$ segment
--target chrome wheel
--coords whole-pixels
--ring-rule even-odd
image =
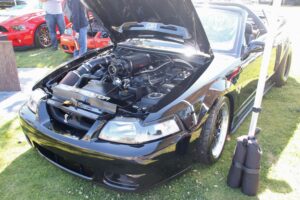
[[[216,159],[219,157],[223,149],[225,143],[229,125],[229,106],[224,102],[218,113],[215,126],[214,140],[212,144],[212,156]]]
[[[39,27],[38,38],[39,42],[41,47],[45,48],[51,46],[51,41],[49,31],[46,25],[47,24],[43,24]]]

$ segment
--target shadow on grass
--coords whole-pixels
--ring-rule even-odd
[[[261,165],[259,194],[263,192],[267,189],[274,193],[282,193],[286,194],[292,192],[293,190],[289,183],[284,180],[278,180],[269,178],[269,173],[271,169],[278,161],[282,155],[283,151],[290,141],[297,129],[300,122],[300,100],[296,96],[300,96],[300,85],[298,81],[293,78],[290,78],[288,84],[281,88],[274,88],[264,97],[263,106],[263,111],[258,123],[258,126],[262,128],[262,134],[258,136],[259,143],[262,149],[263,153]],[[234,138],[248,133],[248,129],[250,122],[250,118],[249,116],[240,128],[237,134]],[[235,142],[232,142],[229,148],[233,153]],[[287,168],[282,170],[283,174],[288,167]]]
[[[299,98],[300,92],[300,85],[298,81],[290,77],[288,84],[281,88],[274,88],[265,96],[263,106],[264,111],[263,112],[258,125],[263,129],[262,134],[258,138],[263,151],[261,177],[261,183],[260,192],[268,189],[276,193],[289,193],[293,191],[290,185],[285,180],[277,180],[268,178],[268,175],[273,165],[277,163],[282,154],[282,152],[289,143],[297,129],[300,122],[300,102]],[[282,173],[286,172],[283,168]]]
[[[37,153],[31,149],[14,160],[0,175],[0,196],[4,199],[16,199],[22,195],[22,199],[61,199],[159,199],[247,199],[247,197],[241,193],[239,189],[231,189],[226,184],[226,178],[231,161],[231,157],[235,146],[235,138],[246,133],[247,133],[250,118],[248,117],[236,134],[231,136],[232,139],[227,144],[220,161],[211,166],[207,166],[195,163],[190,171],[166,184],[160,185],[143,193],[120,193],[105,189],[93,183],[85,181],[64,172],[51,165],[45,160],[39,157]],[[273,88],[265,97],[263,104],[263,111],[259,121],[259,125],[262,129],[262,133],[259,137],[259,142],[263,150],[262,164],[260,178],[261,180],[259,193],[263,192],[267,189],[275,193],[288,193],[292,192],[292,188],[286,180],[277,180],[268,178],[268,174],[274,164],[276,164],[281,156],[283,151],[293,136],[300,121],[300,84],[296,80],[291,78],[288,84],[282,88]],[[9,129],[10,125],[6,124],[3,128]],[[290,166],[286,166],[286,170]]]

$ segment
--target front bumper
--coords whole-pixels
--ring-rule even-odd
[[[89,49],[104,48],[110,45],[110,39],[106,38],[95,38],[88,36],[87,43],[87,48]],[[63,35],[62,35],[60,40],[62,49],[65,53],[69,53],[71,54],[74,52],[75,48],[75,44],[74,37],[69,35],[65,35],[67,34]]]
[[[32,30],[24,30],[26,31],[14,32],[2,32],[0,33],[0,37],[4,37],[8,39],[6,40],[12,41],[13,46],[16,47],[26,47],[33,46],[34,44],[34,34]]]
[[[96,181],[110,188],[128,191],[132,191],[143,190],[174,177],[187,169],[193,162],[192,155],[193,147],[196,140],[199,136],[197,131],[191,134],[185,133],[178,134],[156,141],[140,145],[126,145],[97,140],[91,141],[76,140],[62,135],[46,128],[47,115],[39,118],[26,107],[28,106],[23,106],[20,111],[20,120],[22,128],[30,144],[36,148],[47,160],[66,171],[85,179]]]
[[[60,44],[62,48],[65,53],[73,54],[73,53],[75,49],[75,42],[73,37],[69,35],[62,35],[60,39],[61,44]]]

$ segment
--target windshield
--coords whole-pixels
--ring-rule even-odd
[[[232,11],[226,10],[206,8],[197,8],[197,12],[200,18],[208,38],[212,49],[222,51],[232,51],[235,47],[238,36],[239,29],[241,18],[240,14]]]

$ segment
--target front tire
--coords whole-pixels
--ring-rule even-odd
[[[51,46],[51,41],[49,31],[46,24],[42,24],[36,29],[35,34],[35,46],[38,47],[42,48],[46,48]]]
[[[220,157],[223,151],[227,136],[229,128],[230,116],[230,103],[228,97],[221,97],[213,107],[211,110],[208,118],[203,126],[202,130],[197,146],[197,156],[199,161],[206,164],[212,164],[216,162]]]
[[[289,54],[285,62],[280,65],[277,70],[275,74],[275,85],[276,87],[280,87],[286,84],[286,83],[288,79],[289,74],[291,65],[292,56],[293,55]]]

